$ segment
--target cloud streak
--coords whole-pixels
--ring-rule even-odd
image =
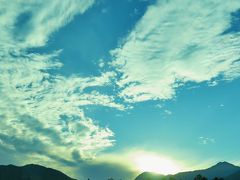
[[[11,157],[5,157],[9,163],[13,159],[22,163],[38,163],[47,165],[51,162],[57,169],[59,164],[74,166],[92,158],[99,152],[114,145],[114,133],[109,128],[100,126],[97,121],[86,116],[83,108],[90,105],[98,105],[123,110],[131,103],[156,99],[160,100],[173,98],[178,87],[188,82],[193,82],[197,83],[214,80],[221,75],[224,80],[231,80],[239,77],[240,73],[239,55],[240,43],[240,33],[236,31],[225,32],[231,27],[231,13],[240,8],[240,2],[234,0],[229,3],[215,0],[207,1],[195,1],[185,0],[159,1],[148,8],[145,14],[126,38],[120,47],[112,51],[113,61],[108,69],[114,70],[107,72],[102,70],[102,74],[98,76],[83,77],[73,74],[67,77],[61,74],[57,74],[53,71],[64,66],[58,58],[61,51],[57,51],[47,54],[29,53],[27,49],[46,45],[52,34],[72,20],[77,15],[83,13],[93,5],[94,0],[38,1],[15,1],[11,3],[0,0],[0,102],[0,155],[10,151]],[[81,172],[86,178],[89,170],[112,170],[110,162],[87,162]],[[119,92],[118,96],[106,94],[98,89],[114,86],[114,93]],[[115,169],[117,174],[121,174],[125,169],[119,164],[119,171]],[[202,138],[203,142],[211,142],[211,139]],[[126,170],[126,174],[133,173]],[[166,109],[165,113],[171,115]],[[103,69],[106,66],[99,66]]]
[[[225,80],[230,80],[239,77],[239,65],[240,33],[236,31],[225,33],[231,26],[231,14],[240,8],[240,3],[236,0],[229,2],[224,2],[217,0],[205,1],[174,0],[170,1],[159,1],[155,4],[150,6],[142,18],[137,24],[133,31],[126,37],[123,44],[118,48],[111,52],[114,60],[111,65],[115,67],[121,76],[118,84],[121,89],[120,96],[129,102],[136,102],[154,99],[170,99],[174,97],[178,87],[188,82],[192,82],[197,83],[211,81],[217,78],[221,75]]]
[[[22,0],[14,0],[12,3],[2,0],[0,10],[1,14],[0,19],[0,24],[1,28],[0,32],[1,38],[1,44],[4,44],[5,47],[19,47],[24,48],[44,46],[48,40],[49,36],[54,32],[72,20],[75,15],[84,13],[87,9],[91,7],[95,0],[71,0],[62,1],[58,0],[54,1],[45,1],[47,0],[40,1],[32,0],[27,2]]]
[[[95,120],[85,116],[83,108],[87,105],[100,105],[120,109],[124,109],[123,105],[114,102],[114,97],[102,93],[95,90],[85,90],[91,87],[105,87],[109,85],[114,73],[106,72],[97,77],[82,77],[75,75],[69,77],[51,72],[63,66],[58,57],[61,51],[57,51],[47,54],[28,53],[26,49],[46,45],[51,34],[73,19],[74,16],[85,12],[95,2],[92,0],[85,0],[83,1],[75,0],[73,1],[40,1],[31,1],[27,3],[24,1],[16,1],[9,4],[5,1],[1,2],[0,12],[7,12],[5,13],[0,13],[0,107],[0,145],[10,152],[23,153],[24,158],[20,159],[21,163],[29,163],[28,160],[34,161],[40,157],[48,162],[57,161],[63,163],[73,164],[83,159],[88,159],[93,157],[100,151],[115,144],[113,139],[114,133],[108,128],[100,127]]]
[[[199,137],[199,140],[200,144],[206,145],[211,143],[215,143],[215,139],[213,138],[203,137]]]

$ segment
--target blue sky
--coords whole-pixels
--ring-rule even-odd
[[[131,179],[143,170],[152,170],[147,168],[140,168],[139,159],[153,154],[156,159],[160,158],[158,166],[169,161],[179,167],[173,172],[207,167],[219,161],[229,161],[240,166],[238,135],[240,98],[239,94],[240,80],[240,1],[223,2],[218,0],[203,1],[177,0],[125,0],[121,1],[101,0],[83,0],[65,1],[56,0],[52,1],[17,1],[11,4],[1,0],[0,13],[0,145],[1,164],[18,164],[37,163],[59,169],[74,177],[82,178],[105,179],[109,176],[117,178]]]

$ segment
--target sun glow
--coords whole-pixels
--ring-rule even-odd
[[[137,153],[134,157],[133,159],[135,164],[139,171],[144,172],[150,172],[162,174],[166,175],[169,174],[174,174],[180,171],[181,169],[175,162],[169,159],[155,154],[141,153]]]

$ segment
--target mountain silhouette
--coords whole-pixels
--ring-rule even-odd
[[[143,173],[138,176],[137,176],[135,180],[160,180],[164,178],[165,178],[165,176],[160,174],[157,174],[149,172],[143,172]]]
[[[237,172],[225,178],[225,180],[240,180],[240,171]]]
[[[63,173],[54,169],[44,167],[39,165],[30,164],[28,165],[27,165],[20,167],[12,165],[0,165],[0,180],[74,180]]]
[[[224,178],[224,180],[240,180],[240,167],[234,165],[227,162],[220,162],[215,165],[211,167],[206,169],[193,171],[183,172],[178,173],[174,175],[162,175],[154,173],[148,172],[144,172],[135,178],[135,180],[193,180],[199,174],[205,177],[209,180],[213,180],[216,177],[220,178]],[[30,164],[20,167],[12,165],[0,165],[0,180],[75,180],[59,171],[54,169],[48,168],[38,165]]]
[[[227,179],[225,180],[240,180],[240,167],[234,165],[227,162],[220,162],[215,165],[211,167],[206,169],[193,171],[185,172],[181,172],[174,175],[169,175],[165,176],[161,175],[157,175],[153,173],[147,172],[145,172],[136,177],[136,179],[134,180],[166,180],[170,179],[181,180],[193,180],[196,176],[200,174],[205,177],[206,177],[210,180],[214,179],[215,177]]]

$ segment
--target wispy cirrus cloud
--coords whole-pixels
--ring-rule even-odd
[[[122,76],[118,82],[119,86],[122,90],[120,94],[126,101],[133,102],[155,99],[170,99],[174,97],[177,88],[187,82],[192,82],[199,83],[213,80],[221,75],[225,81],[239,77],[240,39],[240,32],[236,31],[231,32],[231,13],[236,12],[240,7],[239,1],[223,2],[218,0],[204,1],[193,1],[187,0],[181,1],[177,0],[169,1],[160,1],[149,7],[145,14],[120,47],[112,51],[112,55],[114,59],[111,66],[115,67]]]
[[[203,138],[202,136],[198,138],[200,143],[204,145],[211,143],[215,143],[215,139],[214,138],[204,137]]]
[[[71,145],[81,149],[92,150],[113,145],[111,140],[107,139],[114,134],[108,129],[103,129],[94,124],[92,120],[85,117],[84,113],[81,107],[88,105],[100,105],[117,108],[122,108],[122,105],[115,104],[112,97],[102,94],[96,91],[84,92],[85,88],[93,86],[104,86],[108,83],[109,73],[98,77],[83,78],[79,77],[71,77],[67,78],[59,75],[52,75],[46,71],[55,66],[59,66],[59,62],[55,62],[55,55],[25,55],[25,57],[15,57],[5,54],[0,63],[0,69],[1,73],[0,80],[1,103],[0,108],[1,109],[0,116],[2,120],[1,123],[2,133],[8,134],[28,139],[38,137],[44,142],[48,141],[53,143],[57,137],[51,137],[50,132],[51,128],[62,142],[62,146]],[[34,118],[38,123],[29,123],[34,122]],[[37,126],[35,130],[33,124]],[[43,133],[44,128],[47,132]]]
[[[222,74],[224,80],[231,80],[239,77],[240,68],[239,63],[240,35],[237,31],[226,33],[231,25],[231,13],[237,11],[240,7],[240,3],[236,0],[229,3],[218,0],[204,1],[177,0],[169,1],[160,1],[149,7],[145,14],[120,47],[112,51],[114,59],[109,69],[115,69],[115,72],[104,72],[99,76],[84,77],[74,74],[67,77],[51,71],[64,66],[58,58],[61,51],[57,51],[47,54],[28,53],[26,49],[46,45],[52,34],[72,20],[75,15],[83,13],[94,4],[94,0],[38,1],[33,0],[26,2],[17,0],[11,3],[0,0],[0,127],[0,152],[11,152],[13,158],[22,163],[34,163],[48,164],[52,162],[53,167],[62,163],[74,166],[83,160],[93,157],[100,151],[114,144],[114,133],[108,128],[99,126],[97,122],[84,114],[84,107],[88,105],[98,105],[110,107],[122,110],[125,106],[125,102],[135,102],[156,99],[169,99],[173,97],[177,88],[187,82],[198,82],[210,81]],[[122,105],[115,100],[119,97],[98,92],[98,88],[113,86],[119,94],[125,101]],[[93,164],[95,170],[100,168],[99,164]],[[103,69],[105,64],[102,62],[99,67]],[[120,80],[113,80],[120,75]]]
[[[27,3],[24,1],[16,1],[11,3],[4,1],[1,2],[0,12],[6,12],[0,14],[0,108],[0,151],[7,151],[13,154],[21,154],[21,159],[14,156],[11,158],[23,163],[35,162],[39,159],[48,162],[56,161],[67,164],[76,164],[78,161],[94,157],[100,151],[108,147],[112,146],[114,142],[113,138],[114,134],[109,128],[100,127],[96,121],[84,115],[83,107],[87,105],[100,105],[124,110],[124,106],[115,102],[114,97],[104,94],[93,89],[86,91],[87,88],[94,87],[105,87],[109,85],[114,73],[110,72],[103,73],[99,76],[85,77],[74,75],[66,77],[52,72],[52,70],[62,67],[62,64],[58,58],[61,51],[57,51],[47,54],[30,53],[25,49],[46,45],[51,34],[70,21],[76,14],[83,13],[95,2],[92,0],[87,0],[81,1],[77,0],[71,1],[33,1]]]
[[[47,0],[40,1],[32,0],[27,2],[22,0],[15,0],[10,3],[7,1],[1,0],[1,5],[0,10],[1,14],[0,19],[0,28],[1,44],[4,44],[4,46],[11,46],[15,48],[18,46],[27,48],[32,47],[37,47],[45,45],[48,40],[49,36],[54,32],[72,20],[75,15],[83,13],[94,4],[94,0],[84,0],[82,1],[78,0],[68,1],[70,0],[64,1],[57,0],[55,1],[45,1]]]

